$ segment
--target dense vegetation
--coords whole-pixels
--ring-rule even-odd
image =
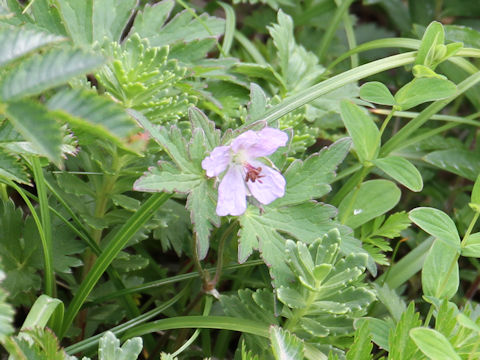
[[[0,328],[1,358],[33,360],[93,359],[110,360],[161,359],[392,359],[480,359],[480,310],[477,291],[480,281],[480,152],[477,139],[480,125],[480,8],[475,0],[235,0],[231,2],[166,0],[0,0]]]

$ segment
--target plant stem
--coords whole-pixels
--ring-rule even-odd
[[[341,4],[337,9],[323,37],[317,54],[319,59],[322,64],[325,59],[327,51],[336,31],[341,20],[346,13],[348,17],[348,9],[351,4],[354,0],[343,0]]]
[[[200,329],[196,329],[195,331],[189,339],[178,349],[172,354],[172,359],[180,354],[192,344],[196,339],[200,333]],[[212,305],[212,297],[208,295],[205,299],[205,303],[204,310],[202,315],[204,316],[208,316],[210,312]]]
[[[215,275],[213,281],[215,285],[217,284],[220,278],[223,266],[223,258],[224,248],[226,240],[230,235],[236,227],[236,221],[232,221],[232,222],[225,231],[222,235],[219,241],[217,253],[217,265]]]
[[[31,157],[31,160],[35,184],[37,190],[42,226],[46,245],[45,254],[45,272],[49,274],[44,281],[46,281],[45,290],[46,294],[52,297],[56,297],[56,291],[55,276],[53,266],[53,253],[52,234],[50,213],[45,182],[39,157]]]

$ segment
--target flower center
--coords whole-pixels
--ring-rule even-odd
[[[260,184],[264,183],[259,179],[266,176],[265,175],[261,175],[262,168],[260,167],[255,167],[248,163],[245,163],[244,168],[245,166],[246,171],[245,182],[248,182],[249,180],[253,183],[257,180]]]

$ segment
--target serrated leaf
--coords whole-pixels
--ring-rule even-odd
[[[271,344],[274,356],[276,360],[304,360],[304,345],[302,340],[297,337],[293,334],[277,326],[271,326],[269,331],[270,335]]]
[[[364,360],[371,359],[374,357],[371,353],[373,346],[371,342],[371,338],[369,330],[369,326],[368,322],[363,322],[361,326],[356,330],[355,335],[354,341],[352,345],[346,354],[346,360]]]
[[[44,47],[44,46],[66,40],[66,38],[31,28],[2,28],[0,31],[0,66],[3,66],[37,49]]]
[[[244,262],[255,248],[259,249],[265,262],[271,266],[271,272],[276,284],[282,284],[291,277],[291,273],[284,261],[285,257],[284,248],[285,238],[279,232],[288,234],[305,243],[310,243],[322,236],[336,226],[332,219],[336,212],[335,208],[327,205],[311,202],[305,202],[298,205],[277,208],[273,206],[266,207],[263,215],[251,207],[240,217],[241,229],[239,233],[239,261]]]
[[[102,2],[96,1],[93,2],[93,40],[103,44],[105,37],[111,41],[119,42],[123,31],[126,26],[128,21],[134,10],[138,0],[103,0]]]
[[[106,138],[120,146],[124,147],[128,136],[135,132],[138,128],[133,120],[119,104],[115,103],[106,97],[100,96],[95,93],[78,89],[59,92],[48,101],[47,105],[49,109],[59,111],[63,117],[78,136]]]
[[[151,167],[147,173],[146,173],[135,182],[134,187],[135,191],[158,192],[172,192],[187,193],[201,184],[204,180],[199,174],[183,173],[175,166],[166,162],[162,162],[156,167]]]
[[[265,94],[262,88],[258,85],[254,83],[250,83],[250,101],[248,105],[248,119],[247,123],[251,123],[257,120],[260,120],[263,114],[265,113],[267,104],[267,99]]]
[[[363,100],[378,104],[394,106],[395,104],[395,100],[393,96],[388,89],[383,83],[377,82],[370,82],[363,84],[360,88],[360,96]]]
[[[36,274],[36,270],[42,266],[41,254],[39,254],[39,246],[38,237],[34,237],[27,235],[32,233],[36,235],[36,226],[30,217],[23,221],[23,212],[20,208],[16,208],[12,201],[5,202],[0,200],[0,255],[2,258],[3,268],[7,276],[2,285],[10,294],[12,298],[16,296],[21,292],[27,292],[33,289],[39,289],[41,282],[41,278]],[[25,241],[18,241],[22,239]]]
[[[209,236],[214,224],[217,228],[220,224],[220,217],[215,213],[216,203],[216,193],[211,182],[203,181],[196,187],[192,189],[187,199],[187,208],[191,214],[191,219],[197,238],[197,250],[199,258],[202,259],[206,256],[209,246]]]
[[[370,116],[365,113],[359,106],[354,104],[347,100],[343,100],[341,103],[341,115],[346,128],[353,141],[355,149],[361,163],[365,162],[367,160],[372,160],[376,157],[378,150],[380,139],[379,131]]]
[[[431,296],[440,299],[450,299],[456,294],[459,284],[459,269],[457,259],[457,253],[452,251],[452,247],[440,241],[436,240],[433,244],[425,259],[422,270],[422,285],[423,293],[427,296]]]
[[[459,250],[460,248],[460,238],[455,224],[451,218],[441,210],[425,207],[420,207],[410,211],[409,217],[412,221],[426,232],[439,240],[452,249]]]
[[[394,207],[400,199],[401,193],[397,186],[393,182],[386,180],[371,180],[362,183],[359,189],[351,192],[343,199],[338,208],[339,214],[338,216],[344,224],[354,229],[374,218],[385,213]],[[351,204],[353,195],[355,198]]]
[[[435,151],[425,156],[423,160],[439,168],[453,173],[459,175],[474,182],[480,172],[480,162],[478,153],[461,149],[451,149],[445,150]]]
[[[205,135],[205,151],[209,152],[213,149],[220,144],[220,131],[215,128],[215,123],[209,120],[205,114],[199,109],[195,107],[191,107],[189,110],[189,117],[192,124],[192,129],[201,129]]]
[[[162,163],[162,168],[151,168],[149,172],[137,180],[134,185],[135,190],[154,192],[161,191],[172,191],[188,193],[186,205],[191,214],[191,219],[196,237],[198,256],[202,259],[206,256],[209,246],[209,237],[212,226],[220,226],[220,218],[215,212],[217,195],[213,185],[213,181],[207,179],[200,164],[205,155],[205,137],[201,128],[196,129],[191,142],[188,147],[179,129],[173,126],[169,132],[164,128],[158,128],[154,126],[143,116],[137,112],[131,111],[137,120],[164,149],[176,163],[178,168],[168,163]],[[205,126],[210,126],[205,120],[198,119],[205,122]],[[217,141],[213,137],[211,141]]]
[[[120,342],[111,331],[107,331],[100,340],[99,345],[99,360],[136,360],[142,349],[142,340],[139,336],[128,340],[120,347]]]
[[[418,358],[418,350],[409,335],[410,330],[421,325],[420,314],[415,312],[415,306],[414,302],[411,302],[408,307],[401,316],[400,319],[395,328],[390,331],[389,338],[389,352],[388,359],[393,360],[397,359],[408,360],[414,360]]]
[[[74,0],[56,0],[57,6],[60,12],[64,24],[69,35],[77,45],[85,45],[93,43],[93,23],[92,19],[93,9],[93,0],[84,0],[80,1]]]
[[[327,193],[331,190],[330,184],[335,178],[335,171],[337,167],[343,160],[348,153],[352,141],[348,138],[344,138],[323,149],[318,153],[312,155],[305,160],[295,160],[288,168],[284,174],[287,184],[285,196],[277,200],[277,205],[296,204],[313,199],[319,198]]]
[[[177,14],[167,23],[165,23],[175,2],[171,1],[164,1],[152,6],[146,6],[140,14],[135,18],[134,31],[140,34],[140,36],[148,39],[153,46],[162,46],[180,41],[187,42],[214,36],[218,37],[223,34],[225,27],[225,20],[210,16],[207,14],[202,14],[196,17],[189,11],[185,10]]]
[[[3,342],[5,337],[11,335],[14,330],[13,326],[14,314],[14,310],[12,306],[6,302],[7,296],[6,292],[0,287],[0,342],[4,343]],[[5,278],[5,273],[0,269],[0,281],[4,282],[3,281]]]
[[[277,24],[267,27],[277,51],[278,60],[280,65],[280,70],[283,78],[282,83],[285,87],[287,91],[293,92],[302,90],[314,84],[315,82],[324,71],[324,67],[319,64],[319,60],[315,54],[306,50],[303,46],[297,44],[295,40],[293,22],[292,18],[280,9],[277,14]]]
[[[0,176],[2,176],[13,181],[29,185],[31,185],[30,179],[25,167],[20,163],[18,158],[5,152],[0,150]]]
[[[415,166],[410,163],[409,161],[402,157],[396,156],[389,156],[385,158],[376,159],[372,162],[379,168],[394,179],[411,190],[417,192],[422,190],[423,186],[423,181],[420,173]]]
[[[387,218],[380,228],[374,231],[371,236],[381,236],[386,237],[390,239],[400,236],[402,231],[410,226],[411,222],[409,218],[407,213],[403,211],[393,214]]]
[[[432,360],[461,360],[461,358],[455,351],[452,345],[444,335],[433,329],[418,327],[410,330],[410,336],[424,354]]]
[[[60,125],[52,115],[43,105],[31,101],[22,100],[9,103],[6,112],[9,120],[18,131],[23,135],[25,139],[31,142],[40,154],[48,158],[58,166],[60,165],[62,160],[61,156],[62,152],[61,147],[63,134]]]
[[[58,10],[57,6],[50,6],[53,4],[48,0],[35,0],[31,5],[31,9],[33,16],[35,20],[35,24],[51,33],[66,36],[67,34]]]
[[[403,110],[407,110],[420,104],[427,102],[444,99],[453,96],[457,92],[457,88],[455,84],[449,80],[429,77],[429,78],[424,77],[422,78],[416,78],[401,88],[395,95],[395,99],[398,106]]]
[[[5,76],[0,86],[0,95],[2,99],[10,101],[24,97],[38,94],[48,89],[62,84],[76,76],[81,75],[93,70],[102,64],[105,60],[102,56],[80,50],[60,49],[54,49],[42,55],[36,55],[24,61],[17,67],[9,71]]]

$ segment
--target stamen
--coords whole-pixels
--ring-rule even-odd
[[[262,167],[255,167],[248,163],[245,163],[246,174],[245,178],[245,182],[248,182],[249,180],[254,183],[256,181],[257,181],[261,184],[263,184],[263,182],[259,179],[266,176],[265,175],[261,175]]]

